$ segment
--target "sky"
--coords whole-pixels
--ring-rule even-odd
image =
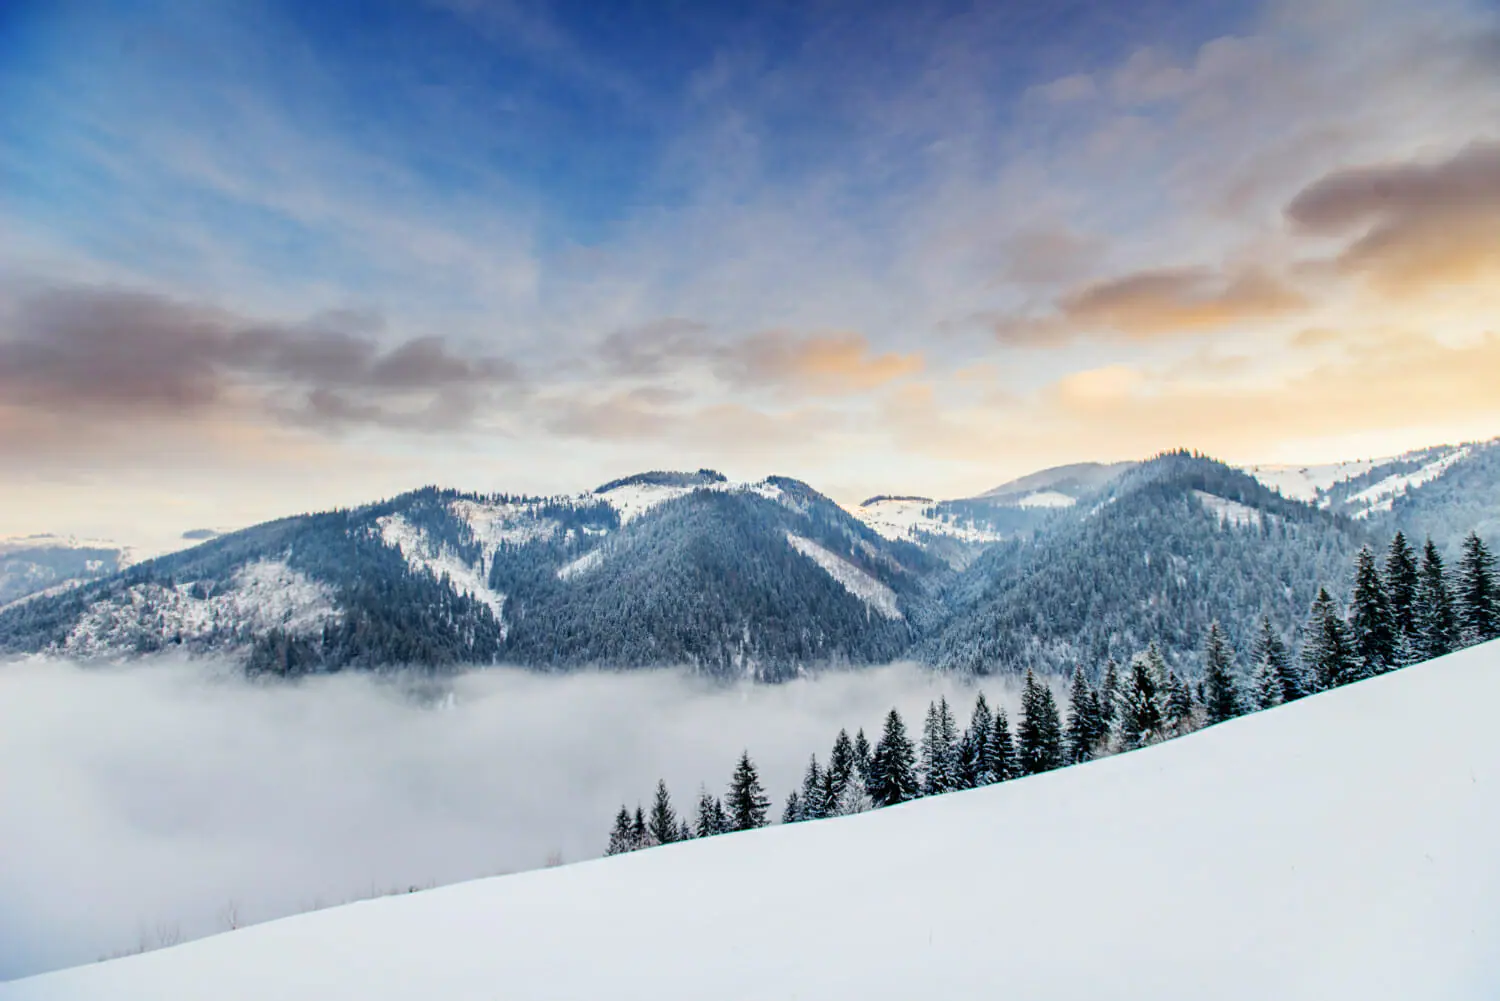
[[[488,491],[571,493],[641,469],[713,467],[735,478],[796,475],[847,504],[879,492],[965,497],[1050,464],[1137,458],[1181,445],[1236,462],[1316,462],[1500,435],[1500,12],[1492,1],[1049,2],[558,3],[494,0],[344,3],[21,0],[0,7],[0,535],[60,531],[130,541],[375,499],[428,483]]]
[[[701,788],[721,796],[742,751],[749,749],[779,815],[787,794],[799,785],[812,753],[825,763],[839,729],[877,735],[892,705],[913,727],[931,700],[947,697],[961,726],[968,723],[977,691],[958,678],[899,664],[853,672],[828,671],[779,685],[720,685],[676,671],[574,673],[562,677],[494,667],[441,680],[351,672],[272,686],[248,681],[237,663],[167,658],[127,665],[81,665],[55,659],[0,662],[0,760],[29,762],[29,768],[8,770],[0,825],[0,844],[28,864],[0,866],[0,981],[226,930],[231,919],[242,925],[416,886],[425,887],[600,856],[622,799],[649,809],[658,779],[666,781],[677,811],[694,809]],[[986,678],[988,702],[1015,715],[1019,699],[1014,684]]]

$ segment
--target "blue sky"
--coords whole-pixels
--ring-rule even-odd
[[[446,0],[349,4],[72,2],[6,4],[0,18],[0,444],[25,483],[0,510],[0,531],[96,527],[94,510],[57,505],[79,483],[108,480],[121,497],[109,525],[170,517],[232,523],[436,481],[487,489],[566,490],[645,465],[801,474],[845,499],[882,491],[959,495],[1043,465],[1192,445],[1235,460],[1318,459],[1500,432],[1500,406],[1464,388],[1471,373],[1498,375],[1492,333],[1500,107],[1500,32],[1493,4],[1472,2],[661,4]],[[1361,389],[1412,380],[1414,356],[1434,360],[1405,410],[1349,408]],[[1398,201],[1349,201],[1363,170],[1388,171]],[[1429,237],[1456,219],[1458,238],[1440,245]]]

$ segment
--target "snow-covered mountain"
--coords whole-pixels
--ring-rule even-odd
[[[359,509],[295,517],[216,538],[204,544],[0,613],[0,647],[15,651],[50,649],[77,655],[115,655],[182,646],[195,650],[241,649],[251,670],[289,673],[412,663],[433,667],[501,659],[542,667],[692,664],[709,674],[775,678],[814,664],[889,661],[909,648],[913,633],[908,617],[926,600],[925,581],[945,566],[912,544],[885,539],[804,483],[780,477],[740,484],[703,469],[695,473],[647,473],[613,481],[585,494],[546,498],[467,494],[429,488]]]
[[[127,566],[88,556],[85,549],[56,550],[80,565],[40,574],[34,561],[11,575],[37,594],[0,608],[0,651],[53,650],[88,656],[149,652],[171,647],[241,651],[251,669],[287,673],[411,663],[431,668],[500,661],[545,668],[687,664],[713,675],[776,679],[817,665],[870,663],[909,656],[963,671],[1071,671],[1076,663],[1125,658],[1154,639],[1175,665],[1193,672],[1207,623],[1219,619],[1242,648],[1262,614],[1290,636],[1320,585],[1342,594],[1351,555],[1364,543],[1382,547],[1397,528],[1450,551],[1468,531],[1500,535],[1500,443],[1433,447],[1388,460],[1320,468],[1251,467],[1242,472],[1196,454],[1170,453],[1139,463],[1071,465],[1032,474],[972,498],[940,501],[900,495],[874,497],[847,510],[805,483],[782,477],[737,483],[712,470],[640,473],[574,496],[532,497],[425,489],[361,508],[295,517],[216,537],[188,550]]]
[[[852,816],[714,837],[583,863],[357,903],[241,929],[167,949],[0,985],[0,1001],[239,999],[584,999],[817,998],[823,1001],[1011,996],[1039,1001],[1102,997],[1232,1001],[1358,999],[1362,1001],[1486,1001],[1500,995],[1500,906],[1500,735],[1491,718],[1500,698],[1500,643],[1491,643],[1126,754],[1033,777]]]

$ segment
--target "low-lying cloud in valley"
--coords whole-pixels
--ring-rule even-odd
[[[777,686],[716,687],[682,672],[595,673],[560,676],[501,669],[474,671],[440,683],[348,673],[293,684],[249,682],[226,663],[161,659],[103,667],[39,658],[0,664],[0,759],[8,763],[0,793],[0,844],[9,863],[0,867],[0,980],[225,930],[232,918],[242,924],[391,891],[538,867],[554,856],[573,861],[599,855],[620,802],[648,804],[658,776],[666,780],[679,809],[692,807],[701,784],[722,794],[741,748],[748,748],[762,771],[776,814],[814,752],[824,759],[839,727],[863,727],[874,741],[886,710],[897,704],[916,738],[927,701],[947,693],[961,722],[968,718],[974,693],[955,680],[905,665],[821,676]],[[1013,703],[992,680],[986,694]]]

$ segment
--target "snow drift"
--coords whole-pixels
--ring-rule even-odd
[[[1500,643],[1493,643],[1147,749],[1043,776],[857,816],[697,841],[630,855],[362,903],[260,925],[162,951],[1,985],[2,1001],[69,999],[445,998],[858,999],[909,998],[1392,999],[1489,999],[1500,995],[1500,730],[1492,722],[1500,697]]]

